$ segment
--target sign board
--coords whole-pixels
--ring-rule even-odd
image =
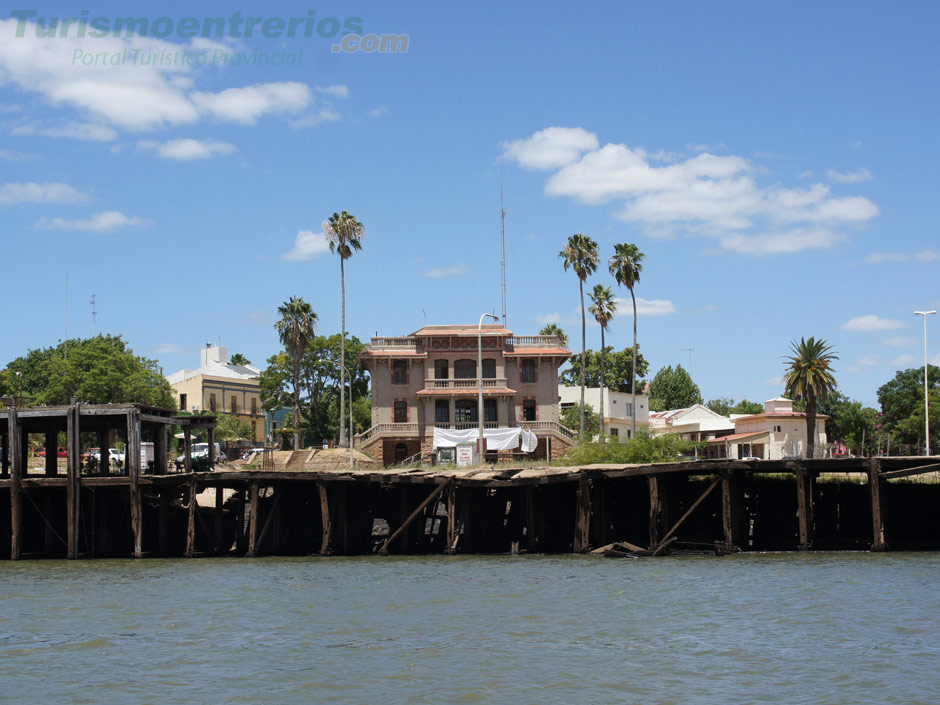
[[[457,460],[457,466],[472,466],[475,462],[475,444],[471,443],[461,443],[456,446]]]

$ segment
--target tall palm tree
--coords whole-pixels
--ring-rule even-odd
[[[588,277],[596,271],[599,261],[596,242],[588,236],[578,233],[569,237],[565,246],[558,256],[563,260],[564,270],[573,269],[579,280],[580,300],[582,324],[581,379],[581,407],[579,440],[584,441],[585,421],[585,379],[586,355],[586,324],[584,298],[584,283]]]
[[[340,377],[340,423],[339,440],[340,446],[344,446],[346,437],[345,418],[345,326],[346,311],[344,262],[355,252],[362,249],[361,240],[364,234],[364,227],[353,215],[344,210],[340,213],[334,213],[323,225],[323,229],[328,239],[331,253],[339,254],[341,265],[342,319],[341,344]]]
[[[300,444],[300,389],[301,366],[306,349],[314,335],[314,329],[319,319],[309,303],[301,297],[291,296],[290,300],[279,307],[278,312],[281,317],[275,324],[280,340],[285,347],[292,362],[292,379],[294,395],[294,435],[293,448],[298,451]]]
[[[605,344],[605,332],[617,309],[617,303],[609,286],[597,284],[588,295],[592,302],[588,310],[595,318],[601,329],[601,363],[600,368],[601,376],[600,399],[600,431],[603,436],[606,432],[604,423],[605,413],[604,398],[605,376],[605,359],[606,355]]]
[[[832,361],[839,359],[833,352],[833,347],[824,340],[812,338],[795,341],[790,342],[792,355],[784,357],[788,362],[783,380],[786,394],[793,399],[803,399],[806,403],[807,445],[807,457],[811,458],[815,457],[815,433],[817,400],[825,399],[836,390],[837,386],[831,366]]]
[[[539,331],[539,335],[552,335],[556,336],[563,347],[567,347],[568,343],[568,339],[567,335],[560,326],[555,323],[548,323]]]
[[[618,285],[626,286],[630,290],[633,310],[633,357],[631,387],[631,437],[636,437],[636,395],[635,391],[637,358],[637,311],[634,287],[640,280],[644,255],[635,244],[621,243],[615,245],[615,253],[609,260],[609,271],[614,277]]]

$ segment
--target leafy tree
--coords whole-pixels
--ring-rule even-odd
[[[705,405],[711,410],[723,416],[729,416],[733,414],[748,415],[762,413],[765,407],[761,404],[743,399],[736,403],[733,398],[724,397],[707,401]]]
[[[582,324],[582,348],[581,355],[582,371],[585,366],[586,336],[586,323],[584,299],[584,283],[588,277],[596,271],[599,262],[597,244],[593,239],[580,233],[569,236],[566,245],[558,255],[563,261],[564,270],[573,269],[579,281],[579,294]],[[585,383],[583,370],[580,383],[581,389],[581,403],[580,407],[583,412],[585,403]],[[585,419],[581,413],[579,438],[583,441],[585,437]]]
[[[730,413],[735,414],[750,415],[763,413],[765,409],[764,405],[758,402],[753,402],[743,399],[730,409]]]
[[[910,445],[917,445],[921,442],[925,428],[924,415],[923,393],[921,393],[921,403],[917,405],[914,412],[908,417],[898,422],[895,428],[897,437],[901,443],[906,443]],[[930,443],[931,453],[935,454],[938,447],[938,429],[940,429],[940,389],[929,389],[929,406],[931,439]]]
[[[244,356],[240,353],[236,353],[231,356],[229,360],[230,364],[235,365],[246,366],[251,365],[251,361]]]
[[[568,343],[568,337],[561,327],[554,323],[549,323],[542,328],[539,332],[539,335],[553,335],[557,336],[562,346],[567,347]]]
[[[735,403],[733,398],[723,397],[710,400],[705,403],[705,406],[712,411],[723,416],[728,416],[732,413],[731,410]]]
[[[849,447],[865,453],[862,443],[864,437],[866,446],[874,442],[875,428],[878,421],[878,413],[875,409],[863,406],[861,402],[850,399],[840,392],[834,392],[826,398],[819,401],[817,405],[817,412],[830,417],[827,426],[827,437],[833,441],[840,441]]]
[[[924,368],[920,367],[897,372],[894,378],[877,389],[878,402],[881,406],[883,430],[888,433],[900,443],[916,444],[922,436],[924,424]],[[931,392],[940,388],[940,367],[928,365],[928,387]],[[928,399],[933,422],[933,393]],[[919,415],[920,424],[908,422],[914,415]],[[931,422],[931,428],[936,427]]]
[[[32,397],[40,404],[59,405],[68,403],[73,396],[88,404],[115,403],[138,403],[172,409],[176,408],[175,398],[156,361],[135,355],[120,336],[99,335],[89,339],[72,339],[67,341],[69,357],[65,357],[65,343],[43,349],[33,350],[7,364],[5,377],[12,393]]]
[[[650,384],[650,398],[649,405],[651,411],[663,411],[690,407],[695,404],[702,404],[702,398],[699,387],[695,384],[689,374],[680,364],[674,370],[672,366],[661,368],[654,377]]]
[[[215,439],[220,442],[231,441],[242,439],[249,439],[251,436],[251,427],[248,421],[232,415],[219,413],[217,415],[217,424],[215,432]]]
[[[292,364],[292,379],[294,391],[294,426],[295,430],[300,428],[300,381],[301,367],[306,349],[314,334],[314,330],[318,317],[310,305],[303,298],[291,296],[290,300],[279,307],[278,312],[281,317],[275,324],[280,340],[285,347]],[[300,441],[299,434],[295,432],[294,438],[294,450],[298,450]]]
[[[807,447],[807,457],[815,458],[815,433],[817,406],[817,400],[823,400],[835,391],[837,383],[832,373],[831,363],[839,358],[833,354],[833,347],[824,340],[811,337],[807,339],[801,338],[800,342],[791,341],[791,356],[786,357],[789,363],[784,374],[785,393],[791,398],[806,401]]]
[[[618,443],[592,442],[580,444],[567,452],[556,462],[560,465],[585,465],[598,463],[637,464],[675,462],[682,455],[691,453],[695,447],[693,443],[684,439],[678,434],[665,434],[653,436],[643,432],[632,438],[623,440]]]
[[[603,428],[604,408],[605,366],[606,349],[605,344],[605,332],[617,309],[617,304],[609,287],[598,284],[589,294],[592,304],[589,308],[589,312],[594,316],[601,329],[601,369],[600,402],[601,430],[603,434],[607,430]]]
[[[588,438],[595,436],[600,431],[600,423],[598,414],[594,412],[593,408],[589,403],[583,407],[584,413],[582,417],[582,406],[579,404],[574,404],[562,410],[561,417],[562,424],[569,428],[573,428],[577,426],[582,418],[584,419],[584,428]]]
[[[633,368],[635,374],[637,368],[637,361],[635,356],[638,349],[637,336],[637,312],[634,288],[640,280],[640,275],[643,269],[642,262],[645,256],[635,244],[621,243],[615,245],[615,254],[610,258],[608,263],[610,272],[614,277],[618,285],[626,286],[630,290],[633,309],[633,349],[634,353]],[[631,436],[636,436],[636,420],[635,377],[631,381]]]
[[[323,223],[323,230],[327,237],[331,253],[339,254],[341,266],[342,323],[341,334],[340,375],[340,426],[339,441],[340,445],[344,445],[346,439],[345,428],[345,368],[346,308],[344,262],[351,257],[354,251],[359,251],[362,247],[361,240],[364,234],[364,227],[353,215],[344,210],[340,213],[334,212],[327,222]]]
[[[618,351],[608,346],[605,350],[605,381],[608,388],[614,391],[628,393],[632,390],[631,383],[634,378],[633,371],[633,348],[628,348]],[[587,387],[598,387],[601,383],[600,367],[601,359],[601,352],[587,349],[586,354],[585,380]],[[580,355],[572,355],[568,361],[569,366],[560,376],[562,383],[568,385],[578,385],[581,372],[581,362]],[[636,361],[638,365],[636,377],[642,380],[648,372],[648,363],[641,353],[637,353]]]

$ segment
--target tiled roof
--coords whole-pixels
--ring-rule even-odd
[[[476,336],[478,333],[478,326],[452,325],[432,325],[425,326],[411,334],[407,337],[443,336],[452,335],[471,335]],[[496,335],[507,336],[511,336],[512,332],[506,329],[503,325],[483,325],[481,333],[485,336],[492,336]]]

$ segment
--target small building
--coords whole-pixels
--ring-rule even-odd
[[[233,365],[228,360],[228,349],[220,346],[208,346],[200,351],[201,366],[194,370],[181,370],[166,377],[176,396],[181,411],[204,411],[230,414],[249,423],[251,428],[249,440],[259,445],[265,441],[265,415],[261,405],[260,392],[260,370],[250,365]]]
[[[735,429],[732,420],[715,412],[701,404],[696,404],[686,408],[650,413],[650,432],[656,435],[671,433],[679,434],[682,438],[694,442],[707,441],[734,433]]]
[[[484,429],[506,437],[505,429],[520,429],[519,435],[531,439],[530,432],[538,440],[529,457],[542,458],[555,457],[574,444],[572,431],[559,423],[558,394],[558,369],[571,354],[555,336],[516,336],[500,324],[482,326],[481,344],[482,368],[478,379],[478,327],[474,325],[430,325],[402,337],[375,337],[360,355],[361,364],[370,372],[372,391],[372,427],[354,438],[356,447],[388,465],[410,459],[430,460],[435,449],[435,429],[447,432],[470,432],[478,427],[478,384],[482,385]]]
[[[792,457],[803,457],[806,451],[807,433],[806,413],[793,411],[792,400],[782,397],[765,401],[765,412],[758,414],[738,416],[731,419],[734,426],[734,433],[708,441],[708,458],[752,458],[776,460]],[[815,433],[816,437],[815,446],[817,450],[825,448],[827,441],[825,426],[828,416],[817,413]]]
[[[632,431],[632,395],[628,392],[615,391],[605,387],[603,409],[601,409],[600,387],[590,387],[585,389],[585,404],[591,407],[598,415],[603,417],[603,427],[609,435],[624,439],[630,438]],[[581,403],[581,386],[558,385],[559,408],[562,412]],[[648,395],[637,393],[636,398],[636,423],[638,431],[648,430],[650,417],[648,399]]]

